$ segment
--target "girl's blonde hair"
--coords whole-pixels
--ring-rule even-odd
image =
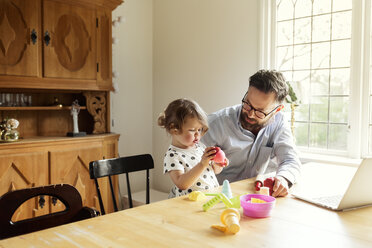
[[[183,99],[178,99],[171,102],[165,110],[166,111],[162,112],[158,118],[158,126],[165,128],[168,133],[173,129],[178,129],[182,131],[182,127],[188,117],[193,117],[198,119],[203,126],[202,136],[204,135],[208,129],[207,115],[204,111],[195,101],[187,99],[181,98]]]

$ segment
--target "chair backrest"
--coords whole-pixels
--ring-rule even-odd
[[[85,219],[98,216],[99,212],[91,208],[82,206],[82,198],[76,188],[68,184],[58,184],[56,185],[52,185],[29,188],[12,191],[6,193],[0,197],[0,239],[7,238],[40,230]],[[11,219],[14,213],[18,208],[21,205],[26,201],[34,197],[41,196],[47,196],[45,195],[54,197],[61,201],[66,206],[65,210],[58,212],[27,219],[14,222]]]
[[[116,203],[113,185],[112,183],[111,176],[125,173],[126,175],[127,186],[129,206],[131,209],[133,206],[132,197],[130,183],[128,174],[131,172],[146,170],[146,204],[150,203],[149,174],[149,170],[154,168],[154,164],[152,156],[149,154],[142,154],[133,156],[123,157],[108,159],[93,161],[89,163],[90,178],[95,180],[96,188],[102,215],[104,215],[105,211],[97,178],[108,177],[110,185],[111,193],[114,207],[114,211],[118,211],[117,203]]]

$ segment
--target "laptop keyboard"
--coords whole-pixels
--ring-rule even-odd
[[[332,195],[334,196],[330,196],[316,197],[312,199],[316,202],[319,202],[325,205],[332,206],[338,206],[341,200],[343,195]]]

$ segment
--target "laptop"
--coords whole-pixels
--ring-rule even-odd
[[[320,192],[315,192],[311,190],[311,186],[312,185],[300,185],[303,187],[310,187],[306,190],[300,190],[292,192],[292,195],[299,199],[327,208],[334,210],[348,210],[368,206],[372,206],[372,190],[370,190],[370,187],[372,179],[372,158],[367,158],[362,161],[348,185],[347,182],[343,181],[343,185],[344,185],[346,189],[343,193],[335,194],[335,192],[326,192],[329,193],[325,195]],[[311,181],[318,181],[318,178],[315,178]],[[325,187],[327,186],[325,183]]]

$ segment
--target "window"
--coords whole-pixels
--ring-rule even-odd
[[[261,35],[261,40],[270,38],[267,47],[262,46],[261,53],[266,54],[272,51],[267,57],[269,61],[265,61],[261,63],[282,72],[293,88],[301,102],[295,109],[294,134],[297,146],[302,150],[313,151],[331,154],[348,154],[353,157],[372,155],[372,90],[370,86],[369,77],[372,73],[372,63],[365,56],[365,52],[372,51],[369,47],[371,34],[370,28],[371,12],[370,0],[269,0],[267,4],[262,4],[263,14],[262,30],[268,34]],[[287,106],[285,113],[290,117],[291,107]],[[369,34],[364,38],[364,33]]]

